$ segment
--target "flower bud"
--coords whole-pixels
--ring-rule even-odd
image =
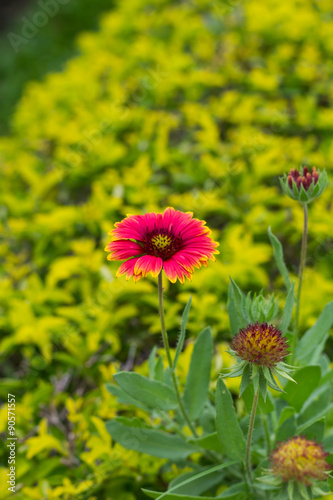
[[[277,449],[271,454],[272,468],[272,473],[281,478],[282,482],[287,482],[292,480],[310,486],[314,480],[325,480],[327,477],[327,471],[331,468],[326,461],[326,457],[330,454],[325,452],[322,446],[313,441],[301,436],[290,438],[286,443],[281,443]]]
[[[296,169],[291,169],[287,176],[286,173],[280,180],[281,186],[284,192],[291,198],[302,203],[309,203],[320,196],[328,184],[328,179],[325,169],[321,172],[317,171],[316,167],[312,167],[311,174],[307,166],[303,166],[303,171],[300,172]]]

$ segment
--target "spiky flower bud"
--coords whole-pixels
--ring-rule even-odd
[[[286,357],[288,353],[287,346],[287,340],[282,334],[282,332],[273,326],[266,323],[257,323],[248,325],[248,327],[239,331],[234,338],[231,344],[231,348],[241,360],[256,364],[259,366],[264,366],[269,368],[273,368]]]
[[[281,186],[284,192],[291,198],[302,203],[309,203],[320,196],[328,184],[328,179],[325,169],[321,172],[317,171],[316,167],[312,167],[311,172],[307,166],[303,166],[303,170],[291,169],[287,176],[286,173],[280,180]]]
[[[310,486],[314,480],[323,480],[327,479],[327,471],[331,468],[325,458],[330,454],[325,452],[322,446],[313,441],[301,436],[290,438],[287,442],[281,444],[271,455],[272,469],[272,473],[280,478],[284,482],[294,480],[307,486]]]
[[[241,329],[235,336],[230,346],[229,353],[237,358],[238,362],[226,376],[233,377],[242,376],[240,391],[240,396],[248,385],[253,381],[254,390],[257,391],[259,387],[263,397],[266,399],[267,385],[276,390],[281,391],[275,380],[274,376],[279,376],[294,381],[288,374],[293,368],[282,361],[288,355],[288,348],[287,341],[280,330],[278,330],[275,326],[256,322],[258,323],[248,325],[247,328]]]

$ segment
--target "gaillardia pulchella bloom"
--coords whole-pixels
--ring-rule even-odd
[[[208,260],[215,260],[214,254],[220,253],[215,248],[219,245],[209,236],[211,231],[205,226],[205,222],[194,218],[192,213],[184,213],[169,207],[162,213],[147,213],[143,215],[129,215],[120,222],[115,224],[115,228],[109,233],[113,240],[106,246],[105,250],[110,252],[107,258],[112,261],[125,260],[117,272],[117,276],[126,275],[126,279],[133,277],[135,282],[151,273],[153,277],[157,276],[163,268],[168,279],[174,283],[178,278],[181,283],[185,283],[185,277],[191,280],[195,268],[208,265]]]
[[[229,353],[237,358],[238,362],[227,376],[232,377],[242,376],[242,380],[240,390],[240,396],[250,382],[253,382],[255,391],[259,388],[264,398],[266,397],[267,384],[272,388],[276,390],[281,391],[273,376],[280,376],[292,380],[288,373],[293,369],[283,361],[288,354],[288,346],[287,341],[280,330],[273,326],[266,323],[249,324],[246,328],[241,329],[234,337],[230,346]]]
[[[308,203],[320,196],[328,184],[328,178],[325,170],[321,172],[317,171],[316,167],[312,167],[311,172],[307,166],[303,166],[303,170],[291,169],[287,176],[286,173],[280,180],[281,186],[284,192],[292,199],[304,203]]]
[[[271,460],[272,466],[271,470],[274,475],[278,477],[284,482],[294,480],[307,486],[310,486],[314,480],[323,480],[327,479],[327,473],[331,468],[326,459],[329,454],[325,452],[322,446],[313,441],[301,436],[297,436],[290,439],[286,442],[280,444],[276,450],[271,455]]]

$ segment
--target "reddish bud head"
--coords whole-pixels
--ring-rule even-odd
[[[300,190],[302,185],[307,191],[313,182],[314,186],[318,181],[319,176],[317,171],[315,167],[312,167],[311,175],[307,166],[303,166],[303,177],[297,169],[291,169],[288,175],[288,184],[291,189],[294,181],[297,186],[298,190]]]

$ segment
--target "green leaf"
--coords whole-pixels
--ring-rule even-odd
[[[267,392],[266,403],[263,399],[262,394],[259,394],[258,409],[259,413],[266,414],[270,413],[274,410],[274,406],[273,399],[270,392]],[[251,413],[252,406],[254,395],[253,385],[251,383],[244,392],[242,396],[248,413]]]
[[[155,373],[154,378],[156,381],[165,382],[164,377],[164,370],[163,361],[162,357],[159,356],[156,363],[155,368]],[[168,385],[170,385],[169,383]]]
[[[190,442],[194,444],[198,447],[205,448],[203,449],[219,452],[221,451],[221,447],[219,443],[218,436],[216,432],[197,438],[190,439]]]
[[[267,381],[264,376],[261,370],[260,369],[259,376],[259,380],[260,394],[262,395],[264,402],[266,402],[267,394]]]
[[[329,331],[333,324],[333,301],[332,301],[326,305],[326,306],[314,325],[306,332],[299,342],[296,351],[296,359],[303,364],[309,364],[317,362],[325,344]]]
[[[216,498],[214,497],[209,497],[195,496],[167,493],[163,498],[166,500],[216,500]],[[143,492],[149,497],[154,499],[161,498],[158,496],[162,493],[150,490],[142,489]]]
[[[129,405],[133,405],[139,408],[147,410],[147,406],[146,406],[142,404],[137,400],[133,398],[128,394],[120,387],[110,383],[108,383],[104,385],[107,389],[109,393],[116,397],[119,403]]]
[[[173,390],[167,385],[161,382],[149,379],[137,373],[133,372],[122,371],[114,375],[114,378],[120,387],[133,398],[140,401],[150,408],[156,409],[167,410],[173,409],[177,407],[177,399]]]
[[[228,302],[227,306],[229,317],[231,332],[233,336],[238,333],[241,328],[245,328],[250,321],[245,321],[243,314],[243,309],[245,301],[245,298],[243,293],[232,279],[230,277],[230,283],[228,293]]]
[[[248,386],[251,382],[251,366],[248,362],[243,369],[239,393],[239,396],[243,396],[242,395],[244,391]]]
[[[158,356],[156,361],[157,348],[158,347],[154,346],[150,354],[148,359],[149,377],[150,379],[159,381],[163,382],[164,374],[163,359],[159,356]]]
[[[276,433],[275,441],[276,443],[287,440],[295,435],[296,435],[297,430],[296,421],[295,415],[292,415],[290,418],[286,419],[283,423],[278,429]]]
[[[311,423],[307,423],[297,428],[298,433],[310,440],[314,440],[320,443],[323,440],[325,428],[325,417],[323,417]]]
[[[323,447],[325,451],[331,453],[329,454],[333,454],[333,434],[331,434],[327,436],[323,439]]]
[[[153,498],[157,498],[157,500],[161,500],[163,498],[169,498],[170,493],[174,491],[178,488],[206,476],[215,472],[236,464],[239,462],[235,460],[236,461],[231,461],[218,465],[198,474],[178,484],[174,487],[165,492],[159,496]],[[206,500],[212,500],[208,497],[206,497]],[[184,497],[187,498],[192,498],[192,500],[193,500],[193,497]],[[205,499],[205,497],[204,497],[200,497],[198,498]],[[143,490],[146,491],[148,490]],[[172,496],[170,499],[171,500]]]
[[[158,347],[154,346],[149,356],[148,361],[149,376],[151,379],[155,379],[155,372],[156,358],[157,348]]]
[[[264,377],[265,377],[269,386],[273,389],[279,392],[283,392],[276,382],[273,374],[272,372],[273,370],[275,375],[275,370],[274,368],[272,369],[264,366],[262,370],[263,370]]]
[[[217,383],[216,392],[216,426],[218,437],[223,451],[229,458],[236,458],[241,461],[244,460],[245,452],[245,441],[243,433],[238,422],[231,395],[221,378],[219,378]]]
[[[326,384],[318,387],[310,396],[304,404],[298,419],[298,425],[303,424],[314,418],[318,418],[324,415],[329,411],[330,407],[331,394],[332,390],[330,385]]]
[[[290,288],[287,296],[285,305],[282,316],[282,320],[279,326],[280,328],[283,333],[287,332],[289,326],[291,322],[292,315],[294,303],[294,291],[295,283],[293,282]]]
[[[247,495],[247,491],[244,483],[240,483],[234,485],[230,487],[217,497],[218,498],[226,499],[231,500],[240,500],[245,499]]]
[[[172,488],[177,487],[176,493],[179,495],[193,495],[197,496],[209,490],[218,484],[220,484],[223,478],[223,474],[219,470],[200,478],[195,478],[193,477],[198,475],[198,473],[203,472],[210,469],[212,465],[209,465],[204,467],[196,468],[193,471],[187,472],[178,476],[171,481],[168,487],[169,491]],[[194,478],[191,482],[184,485],[180,486],[181,483],[190,478]]]
[[[191,359],[190,366],[185,385],[183,399],[186,410],[187,410],[191,420],[194,420],[198,418],[204,409],[209,387],[211,366],[213,353],[213,343],[211,331],[209,327],[207,327],[199,335],[195,343]]]
[[[187,323],[192,300],[190,295],[190,297],[186,306],[185,307],[182,317],[181,327],[181,331],[177,346],[176,352],[173,364],[173,370],[175,370],[178,360],[180,354],[182,350],[184,344],[186,332],[186,327]]]
[[[299,198],[301,202],[307,202],[309,200],[309,196],[308,196],[307,192],[304,187],[302,183],[301,186]]]
[[[288,291],[289,289],[290,291],[291,283],[289,276],[289,273],[284,261],[282,245],[276,236],[272,232],[270,226],[268,229],[268,235],[273,248],[274,257],[278,268]]]
[[[321,370],[319,366],[307,366],[296,371],[293,375],[293,377],[297,384],[293,382],[288,381],[284,388],[285,393],[281,394],[281,398],[285,400],[299,412],[305,402],[311,394],[313,390],[317,387],[320,381],[321,375]]]
[[[281,427],[284,422],[295,414],[295,408],[291,407],[292,406],[288,406],[282,409],[279,419],[278,426],[279,427]]]
[[[184,459],[194,452],[200,451],[194,446],[183,439],[179,435],[175,435],[159,430],[153,428],[146,425],[137,418],[130,419],[123,417],[117,417],[106,422],[106,427],[112,438],[124,447],[142,453],[146,453],[155,457],[171,459],[175,461]]]

